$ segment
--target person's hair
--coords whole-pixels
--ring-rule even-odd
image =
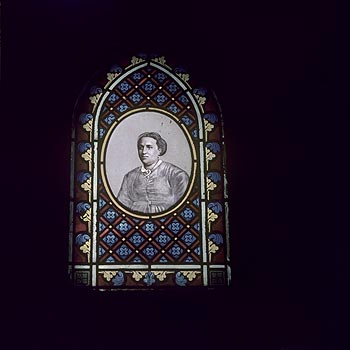
[[[138,146],[139,146],[140,140],[144,137],[150,137],[156,140],[156,143],[160,152],[160,156],[164,155],[166,153],[167,149],[167,144],[166,142],[158,133],[154,132],[144,132],[138,136],[137,145]]]

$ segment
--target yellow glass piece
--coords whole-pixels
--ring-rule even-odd
[[[91,241],[89,238],[89,240],[85,242],[81,247],[80,245],[80,250],[85,254],[87,254],[88,262],[90,262],[90,253],[91,245]]]
[[[209,166],[209,161],[215,158],[216,157],[215,153],[211,152],[207,147],[206,149],[206,166],[207,170]]]
[[[215,153],[212,153],[207,147],[206,150],[206,157],[207,161],[209,161],[215,158],[216,157]]]
[[[81,215],[80,218],[85,222],[90,222],[91,220],[91,208],[90,208],[83,214],[85,215]]]
[[[199,274],[199,272],[195,271],[181,271],[182,274],[190,281],[191,281],[196,278],[196,274]]]
[[[214,222],[218,217],[219,216],[215,213],[209,208],[207,208],[208,224],[209,232],[211,229],[211,222]]]
[[[156,276],[159,281],[163,281],[166,278],[166,274],[168,274],[172,272],[160,271],[153,271],[154,275]]]
[[[99,273],[103,274],[103,276],[108,282],[114,277],[117,275],[117,271],[104,271]]]
[[[107,73],[107,79],[110,83],[112,81],[117,77],[118,77],[120,73]]]
[[[163,65],[165,65],[166,61],[165,57],[163,56],[155,58],[152,59],[152,60]]]
[[[145,276],[147,271],[133,271],[132,274],[132,278],[136,280],[137,281],[138,281]]]
[[[86,161],[89,161],[89,163],[92,159],[92,151],[93,150],[89,149],[80,156]]]
[[[214,190],[217,186],[211,179],[207,177],[206,179],[207,181],[206,180],[207,184],[207,199],[209,199],[210,195],[209,196],[210,191]]]
[[[208,247],[209,257],[209,261],[211,261],[211,255],[216,253],[219,249],[219,247],[214,243],[210,240],[208,240]]]
[[[145,61],[144,59],[133,56],[131,59],[131,64],[134,65],[138,64]]]
[[[103,93],[98,93],[100,94],[97,94],[93,96],[89,97],[90,102],[95,105],[96,105],[98,101],[102,94]]]
[[[177,73],[177,74],[184,82],[188,82],[189,80],[189,74],[183,73]]]
[[[89,120],[88,122],[83,125],[83,127],[86,131],[91,132],[92,130],[92,120]]]
[[[201,106],[205,104],[206,100],[206,97],[202,96],[201,96],[194,94],[194,95],[196,98],[198,102]]]
[[[81,183],[81,188],[85,191],[91,191],[91,178],[90,178],[86,180],[86,183],[85,181],[82,185]]]

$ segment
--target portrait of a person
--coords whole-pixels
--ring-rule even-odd
[[[137,143],[138,156],[141,161],[142,165],[132,170],[125,175],[122,182],[117,198],[120,203],[131,210],[144,213],[159,213],[166,210],[178,202],[183,196],[187,188],[189,181],[189,176],[184,170],[174,165],[159,158],[167,152],[167,143],[157,132],[145,132],[138,136]]]

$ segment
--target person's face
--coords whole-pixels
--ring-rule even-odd
[[[159,153],[160,155],[160,151],[158,148],[156,140],[150,137],[142,137],[139,142],[138,145],[138,152],[140,160],[141,160],[145,167],[153,165],[158,159]]]

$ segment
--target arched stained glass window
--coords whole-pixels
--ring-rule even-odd
[[[167,287],[226,286],[230,284],[228,207],[226,189],[225,154],[222,118],[218,102],[213,92],[201,86],[193,86],[190,75],[184,68],[170,65],[163,56],[142,54],[132,57],[128,62],[111,66],[109,70],[103,72],[86,87],[76,104],[72,137],[71,190],[71,213],[69,263],[69,273],[74,285],[91,287],[102,290],[115,289],[150,289]]]

